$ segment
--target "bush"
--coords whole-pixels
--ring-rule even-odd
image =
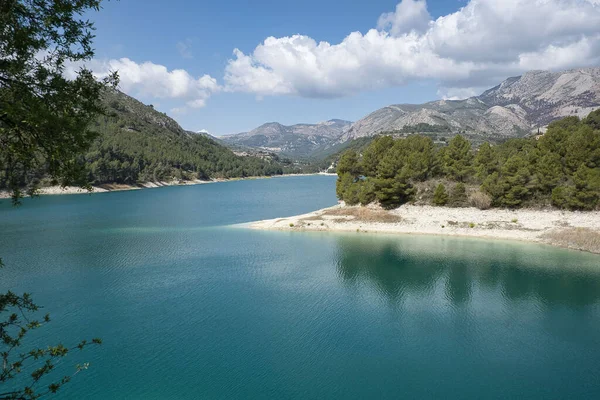
[[[490,208],[492,204],[492,198],[488,194],[478,191],[471,194],[468,199],[470,205],[477,208],[481,210],[485,210]]]
[[[437,206],[443,206],[447,204],[448,202],[448,197],[449,197],[446,191],[446,189],[444,185],[440,183],[436,188],[434,194],[432,203]]]

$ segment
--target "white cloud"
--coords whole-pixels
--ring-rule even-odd
[[[173,99],[182,101],[185,105],[173,108],[171,112],[181,114],[186,112],[188,108],[200,108],[205,106],[208,99],[213,93],[219,92],[221,88],[216,79],[207,74],[196,78],[183,69],[168,70],[165,66],[149,62],[137,63],[127,58],[103,60],[94,59],[85,65],[98,77],[103,77],[114,71],[118,71],[119,77],[119,89],[133,96],[146,98]],[[71,65],[66,72],[67,76],[72,76],[78,65]]]
[[[279,38],[269,37],[248,55],[236,49],[225,70],[225,90],[254,93],[260,96],[273,95],[294,95],[306,97],[340,97],[375,88],[401,85],[411,80],[432,79],[439,81],[442,96],[456,97],[531,69],[557,69],[600,64],[600,0],[471,0],[456,12],[431,21],[425,0],[403,0],[392,13],[385,13],[378,19],[378,29],[372,29],[365,33],[352,32],[339,43],[318,42],[308,36],[300,35]]]
[[[397,5],[395,12],[384,13],[379,18],[377,25],[378,30],[388,30],[393,36],[397,36],[414,31],[421,33],[427,31],[431,18],[425,0],[404,0]]]
[[[442,99],[447,100],[459,100],[464,99],[481,94],[486,88],[474,88],[468,87],[470,88],[440,88],[437,93]]]

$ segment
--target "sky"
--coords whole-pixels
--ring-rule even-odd
[[[275,121],[285,124],[314,123],[334,118],[354,121],[386,105],[402,103],[420,103],[443,98],[456,99],[476,95],[510,77],[535,69],[556,70],[600,65],[600,0],[396,0],[346,1],[320,0],[288,1],[258,0],[253,1],[115,0],[102,3],[102,10],[85,15],[96,24],[95,57],[86,64],[98,77],[116,69],[120,76],[120,90],[174,117],[186,130],[205,130],[217,136],[248,131],[264,123]]]

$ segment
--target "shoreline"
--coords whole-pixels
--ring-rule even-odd
[[[267,176],[256,176],[241,178],[230,178],[226,179],[220,178],[208,180],[169,181],[147,182],[136,184],[117,184],[115,183],[93,186],[91,191],[86,190],[79,187],[73,186],[62,187],[57,185],[39,188],[38,196],[53,195],[88,194],[104,193],[109,192],[149,189],[172,186],[186,186],[217,183],[250,180],[277,178],[301,176],[338,176],[335,174],[323,173],[287,174]],[[0,200],[7,199],[11,197],[9,192],[2,190],[0,193]]]
[[[458,208],[406,205],[393,210],[384,210],[377,206],[347,206],[340,204],[335,206],[296,216],[250,222],[239,226],[251,229],[289,231],[316,231],[427,235],[467,237],[499,240],[513,240],[543,244],[600,254],[600,211],[585,212],[554,210],[520,209],[516,210],[498,209],[481,210],[474,208]]]

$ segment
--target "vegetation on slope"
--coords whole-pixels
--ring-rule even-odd
[[[347,150],[338,163],[337,195],[348,204],[368,204],[375,201],[388,208],[429,198],[433,204],[448,204],[458,206],[470,204],[484,208],[491,206],[512,208],[551,205],[559,208],[577,210],[592,210],[600,208],[600,110],[596,110],[583,120],[576,117],[568,117],[550,124],[547,133],[540,138],[512,139],[498,145],[482,144],[476,152],[472,148],[471,143],[461,136],[454,137],[446,147],[436,148],[430,138],[418,135],[396,140],[389,136],[378,137],[363,151]]]
[[[124,183],[134,183],[140,181],[157,181],[175,179],[195,179],[226,178],[283,174],[283,168],[276,160],[236,156],[233,152],[205,136],[186,132],[172,119],[148,106],[118,92],[113,91],[105,94],[105,101],[108,111],[98,119],[94,128],[101,134],[85,155],[90,182],[97,184],[109,182]]]
[[[95,138],[88,149],[82,155],[78,156],[75,164],[83,167],[85,182],[92,184],[116,183],[133,184],[140,182],[241,177],[278,175],[287,172],[293,172],[291,167],[280,162],[277,156],[262,157],[237,156],[230,150],[205,136],[185,131],[172,119],[148,106],[120,92],[111,89],[104,92],[102,96],[104,111],[90,126],[90,131],[94,132]],[[41,167],[22,175],[18,183],[21,188],[35,186],[46,177],[46,161],[40,160]],[[4,180],[0,179],[1,189]]]

